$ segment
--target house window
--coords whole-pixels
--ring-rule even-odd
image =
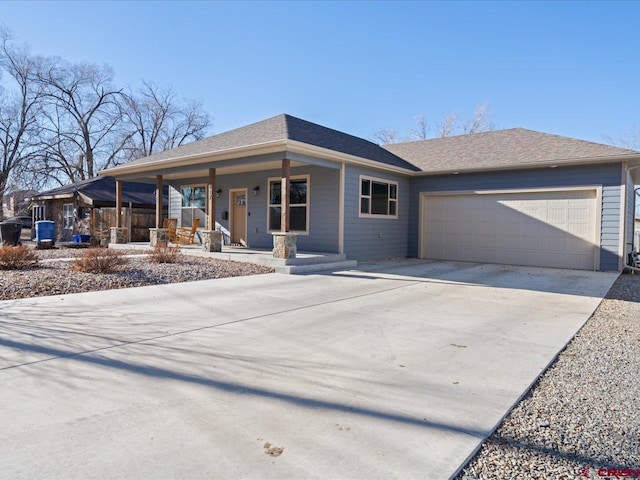
[[[74,211],[74,207],[72,203],[63,204],[63,229],[73,229]]]
[[[360,176],[360,217],[380,217],[397,218],[397,201],[398,183],[370,177]]]
[[[292,177],[290,180],[289,197],[290,216],[289,221],[290,232],[308,233],[309,211],[309,175]],[[281,179],[269,179],[268,227],[270,231],[280,231],[281,227],[282,198],[281,193]]]
[[[207,228],[206,201],[206,186],[183,186],[181,189],[182,204],[181,202],[181,227],[191,227],[193,224],[195,219],[198,218],[200,227]]]

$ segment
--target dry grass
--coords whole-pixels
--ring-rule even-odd
[[[72,267],[74,271],[86,273],[111,273],[116,271],[128,263],[128,259],[120,252],[116,250],[100,248],[91,248],[82,252],[82,254],[74,260]]]
[[[148,255],[151,262],[158,263],[178,263],[184,260],[184,256],[181,252],[179,247],[157,244],[150,252]]]
[[[17,246],[15,247],[6,245],[1,247],[0,248],[0,270],[16,270],[35,267],[38,263],[38,257],[35,251],[24,246]]]

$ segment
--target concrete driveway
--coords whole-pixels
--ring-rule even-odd
[[[276,274],[35,299],[0,302],[0,471],[3,478],[221,478],[300,479],[447,478],[455,472],[594,311],[618,274],[404,260],[366,264],[354,270],[325,275],[289,276]]]

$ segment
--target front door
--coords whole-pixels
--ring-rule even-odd
[[[247,189],[230,190],[231,211],[230,228],[231,244],[247,246]]]

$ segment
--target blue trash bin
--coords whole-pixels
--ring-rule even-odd
[[[35,238],[37,247],[40,247],[43,241],[50,241],[53,246],[55,243],[55,222],[47,220],[36,221],[35,226],[36,236]]]

